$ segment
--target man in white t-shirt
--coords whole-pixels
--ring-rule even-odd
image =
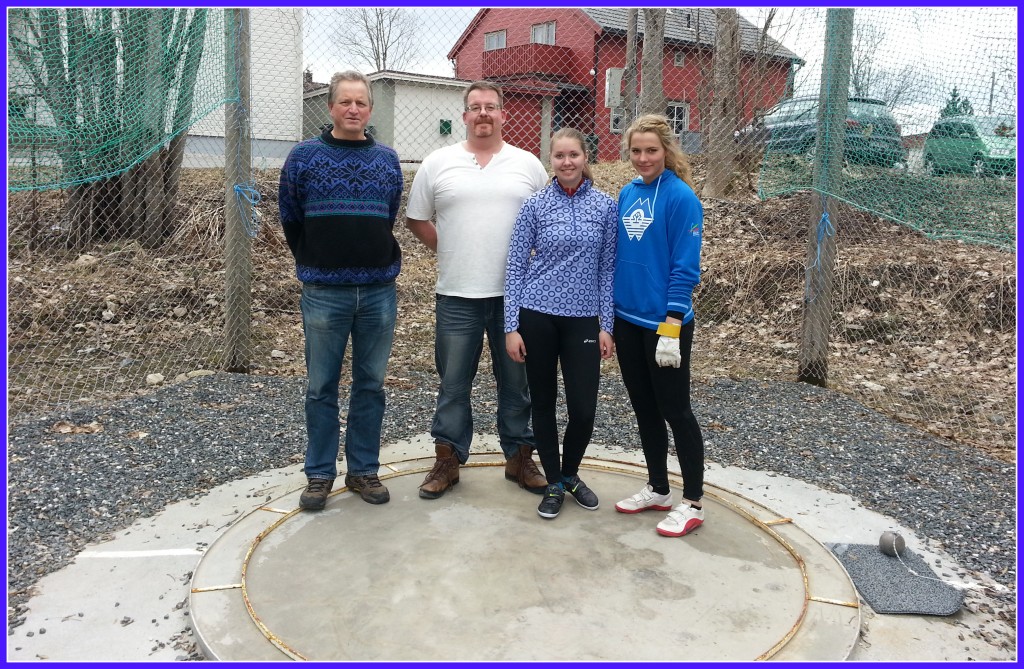
[[[505,476],[530,492],[541,494],[548,483],[533,460],[534,438],[529,422],[531,406],[524,365],[511,360],[504,349],[504,276],[512,228],[523,201],[548,184],[547,172],[537,157],[502,141],[502,127],[507,118],[501,88],[492,82],[476,81],[465,89],[463,119],[467,127],[467,141],[431,152],[417,171],[408,199],[406,225],[419,240],[437,253],[435,362],[441,380],[431,433],[435,441],[436,461],[418,491],[421,497],[435,500],[459,481],[459,466],[467,462],[474,430],[470,395],[486,332],[498,394],[497,421],[500,445],[507,459]]]

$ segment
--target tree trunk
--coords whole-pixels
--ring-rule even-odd
[[[163,136],[163,99],[166,92],[166,87],[161,71],[162,42],[161,37],[160,10],[151,9],[147,11],[145,34],[146,43],[145,81],[150,84],[144,88],[143,107],[146,143],[144,150],[153,152],[144,160],[140,174],[142,209],[138,239],[147,248],[157,247],[162,240],[163,223],[164,187],[163,170],[157,143]]]
[[[698,115],[700,127],[702,151],[706,153],[710,144],[710,122],[713,93],[713,53],[712,44],[708,43],[706,47],[701,29],[701,13],[713,10],[696,8],[695,12],[696,18],[696,29],[697,55],[700,60],[700,77],[697,94],[698,100]],[[703,190],[703,183],[697,187]]]
[[[195,9],[184,38],[184,49],[181,57],[185,58],[185,64],[179,88],[180,92],[174,111],[172,132],[177,133],[170,142],[164,158],[163,167],[164,174],[163,223],[162,228],[166,236],[173,231],[175,223],[175,205],[178,192],[186,138],[185,129],[191,120],[194,104],[194,90],[204,46],[208,9]]]
[[[714,62],[714,101],[711,108],[709,145],[706,182],[702,195],[715,198],[725,198],[733,174],[736,150],[733,132],[738,129],[740,116],[738,104],[740,71],[740,50],[738,12],[734,9],[715,9],[716,27]]]
[[[639,10],[634,7],[627,10],[626,60],[622,79],[625,83],[625,90],[622,99],[623,116],[622,121],[622,130],[624,134],[634,120],[636,112],[638,75],[637,62],[637,33]],[[626,147],[622,146],[621,157],[624,161],[629,157]]]
[[[663,86],[664,37],[666,9],[655,9],[643,8],[645,24],[643,44],[642,67],[642,78],[640,102],[640,114],[665,114],[666,108]]]

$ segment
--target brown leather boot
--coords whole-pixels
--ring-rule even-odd
[[[526,445],[520,445],[517,453],[506,461],[505,476],[506,480],[515,481],[522,488],[537,494],[543,494],[548,483],[546,478],[539,470],[532,456],[533,448]]]
[[[419,497],[427,499],[435,499],[440,497],[450,488],[459,483],[459,472],[460,462],[452,446],[441,442],[436,442],[435,446],[436,458],[434,465],[419,488]]]

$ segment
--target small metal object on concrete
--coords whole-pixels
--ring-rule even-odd
[[[861,618],[856,589],[833,554],[788,519],[734,492],[705,483],[705,525],[683,538],[661,537],[654,529],[665,513],[616,514],[613,503],[634,493],[648,480],[645,467],[632,463],[586,458],[579,474],[603,501],[599,512],[580,510],[570,499],[554,522],[537,518],[537,497],[504,480],[501,454],[478,454],[460,471],[460,484],[435,501],[419,499],[417,489],[434,456],[385,463],[379,474],[392,493],[390,503],[373,507],[342,487],[331,494],[323,512],[299,511],[297,489],[242,517],[210,546],[193,574],[190,607],[197,639],[207,658],[220,660],[491,661],[707,661],[772,659],[795,661],[839,661],[847,659],[857,641]]]

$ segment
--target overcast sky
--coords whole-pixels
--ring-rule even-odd
[[[854,10],[855,26],[872,32],[879,41],[877,48],[866,52],[876,72],[891,79],[898,73],[911,73],[917,88],[912,100],[894,109],[905,134],[927,131],[945,103],[953,86],[957,86],[960,94],[970,100],[977,114],[987,113],[991,96],[994,113],[1016,113],[1017,15],[1016,8],[976,7],[955,9],[909,8],[863,8]],[[797,72],[797,94],[819,93],[825,28],[826,10],[818,8],[780,8],[769,33],[807,62]],[[460,7],[452,8],[408,8],[418,23],[418,60],[406,70],[452,77],[451,65],[445,56],[474,16],[477,8]],[[332,72],[352,66],[367,72],[365,64],[347,62],[329,38],[344,10],[334,8],[308,9],[305,21],[305,58],[317,81],[326,81]],[[759,27],[763,24],[767,9],[739,8],[740,14]]]

